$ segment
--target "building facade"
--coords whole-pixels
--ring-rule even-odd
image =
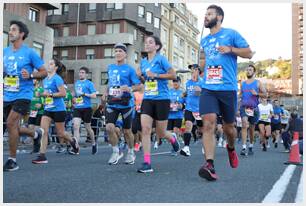
[[[46,24],[54,29],[54,45],[53,56],[61,59],[68,69],[67,82],[71,86],[78,77],[78,71],[80,67],[85,66],[89,68],[90,72],[89,77],[94,83],[96,88],[99,93],[105,93],[108,78],[107,73],[107,65],[114,63],[114,45],[119,42],[124,43],[127,47],[127,63],[136,68],[138,67],[144,47],[144,38],[148,35],[152,35],[160,36],[161,9],[160,4],[138,3],[65,3],[59,5],[57,10],[49,10]]]
[[[3,20],[3,48],[7,47],[9,44],[9,40],[8,35],[9,31],[10,21],[15,20],[21,21],[25,23],[28,27],[29,31],[29,35],[25,42],[28,46],[34,48],[40,56],[44,61],[45,63],[52,58],[53,44],[53,29],[49,28],[46,24],[47,12],[50,9],[58,9],[54,4],[50,4],[44,3],[45,4],[27,3],[4,3]]]
[[[162,3],[161,6],[161,40],[163,44],[163,48],[160,52],[167,57],[169,61],[182,79],[183,84],[188,79],[190,79],[190,73],[185,73],[188,67],[188,65],[198,63],[198,58],[199,44],[198,40],[199,30],[197,29],[198,21],[197,17],[190,11],[186,8],[186,4],[182,3]]]
[[[292,3],[292,76],[292,94],[295,95],[302,95],[303,93],[303,4],[301,3]]]

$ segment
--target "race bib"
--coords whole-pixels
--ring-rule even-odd
[[[178,111],[178,104],[175,102],[171,102],[170,105],[170,111]]]
[[[273,119],[274,117],[274,120],[279,120],[279,115],[274,115]]]
[[[18,92],[19,90],[19,77],[17,76],[6,76],[4,79],[4,90],[7,91],[14,92]]]
[[[145,93],[148,95],[158,95],[158,84],[156,80],[148,80],[150,81],[146,81],[145,84]]]
[[[223,84],[223,70],[222,66],[212,66],[207,68],[206,77],[206,84]]]
[[[30,113],[30,117],[35,118],[36,118],[38,111],[32,110]]]
[[[201,116],[200,116],[199,112],[192,112],[193,116],[196,120],[201,120]]]
[[[121,87],[110,87],[109,91],[109,95],[116,97],[121,97],[122,96],[122,92],[120,88]]]
[[[79,97],[77,97],[76,100],[76,104],[78,105],[82,105],[84,102],[83,97],[81,96]]]
[[[52,97],[46,97],[45,100],[45,107],[48,108],[53,108],[54,106],[54,102]]]
[[[261,118],[260,119],[264,120],[268,120],[269,119],[269,115],[267,114],[261,114]]]
[[[254,116],[254,109],[250,107],[246,107],[245,110],[246,115],[252,117]]]

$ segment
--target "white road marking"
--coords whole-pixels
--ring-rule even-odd
[[[262,202],[263,203],[279,203],[282,199],[283,196],[285,192],[296,167],[296,165],[289,165],[284,172],[277,182],[273,185],[273,187],[270,191],[265,197]]]

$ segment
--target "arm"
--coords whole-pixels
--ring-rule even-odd
[[[259,81],[258,80],[259,93],[257,95],[260,97],[267,97],[267,93],[266,89],[263,84]]]
[[[66,95],[66,90],[64,86],[64,85],[60,86],[58,88],[59,91],[55,93],[52,93],[51,97],[55,97],[53,98],[60,97],[65,97]]]
[[[154,73],[150,71],[147,72],[147,76],[151,78],[163,79],[174,80],[176,79],[176,73],[174,69],[172,68],[170,68],[167,73],[163,74],[160,74]]]

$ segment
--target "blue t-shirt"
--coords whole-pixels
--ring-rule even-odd
[[[74,89],[75,89],[76,102],[73,106],[77,109],[82,108],[91,108],[91,98],[90,98],[86,96],[80,96],[85,93],[88,94],[92,94],[96,92],[94,85],[91,81],[86,79],[87,80],[77,80],[75,83]]]
[[[257,107],[259,103],[258,96],[254,96],[251,91],[251,90],[255,90],[257,94],[259,93],[258,80],[256,80],[249,84],[246,83],[246,81],[242,82],[241,90],[242,94],[241,99],[241,106],[246,107],[251,107],[255,108]]]
[[[183,110],[178,108],[177,107],[177,103],[183,104],[184,102],[183,95],[183,91],[179,89],[175,89],[173,88],[169,90],[170,98],[170,110],[169,114],[168,119],[183,119]]]
[[[121,86],[126,85],[131,88],[132,85],[137,85],[141,83],[138,77],[134,68],[127,64],[120,65],[114,64],[110,64],[108,67],[108,77],[109,79],[108,84],[109,94],[110,96],[112,92],[116,90],[116,86],[118,90],[119,91],[118,87]],[[131,98],[128,105],[127,106],[118,104],[108,105],[109,107],[118,108],[127,108],[134,107],[134,98],[132,94],[130,94]],[[120,92],[119,96],[122,95]]]
[[[165,100],[170,99],[169,95],[168,80],[166,79],[160,79],[158,78],[153,81],[147,77],[146,72],[150,70],[151,72],[159,74],[163,74],[168,73],[168,72],[172,67],[171,65],[166,58],[158,53],[157,53],[150,63],[147,58],[143,58],[140,63],[140,67],[142,74],[145,78],[145,87],[144,98],[142,99],[161,100]]]
[[[60,111],[66,111],[66,107],[64,101],[64,97],[46,97],[45,99],[44,110],[47,111],[53,112]],[[58,88],[64,85],[64,82],[62,78],[57,74],[56,74],[49,79],[47,76],[43,81],[43,84],[44,90],[49,92],[50,93],[55,93],[59,92],[59,89]]]
[[[204,50],[205,56],[204,79],[203,77],[202,87],[210,90],[221,91],[238,91],[237,78],[237,56],[232,53],[221,54],[217,49],[217,47],[222,46],[231,46],[237,48],[247,48],[250,46],[243,37],[236,31],[232,29],[225,28],[221,28],[220,31],[212,35],[210,34],[201,40],[201,46]]]
[[[38,69],[43,66],[44,62],[37,54],[35,51],[24,44],[23,44],[17,51],[13,51],[12,45],[8,47],[3,49],[3,62],[4,76],[3,74],[4,82],[4,102],[8,102],[13,101],[19,99],[25,99],[32,100],[34,90],[33,79],[23,79],[20,71],[24,68],[31,74],[34,69]],[[5,76],[10,76],[10,78],[5,78]]]
[[[273,112],[274,114],[272,118],[271,119],[271,123],[276,124],[277,124],[281,122],[281,114],[285,114],[284,113],[283,109],[279,106],[274,106],[273,108]]]
[[[185,101],[185,110],[187,110],[193,112],[199,112],[199,106],[200,96],[196,96],[195,93],[194,87],[197,86],[201,87],[201,80],[199,77],[198,81],[188,80],[186,83],[186,91],[187,95]]]

